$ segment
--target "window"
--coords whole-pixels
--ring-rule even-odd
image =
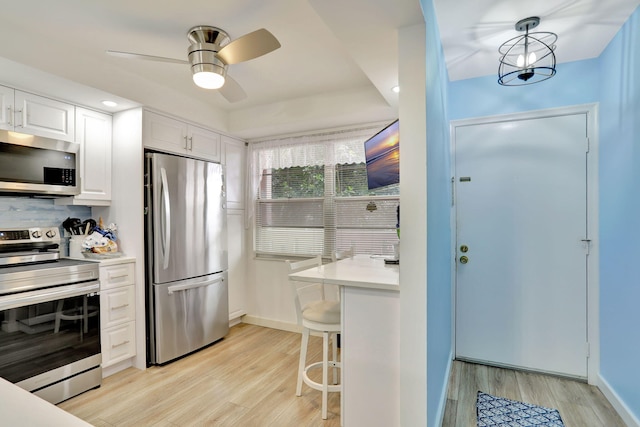
[[[394,185],[381,188],[372,191],[368,190],[364,150],[364,141],[380,130],[385,124],[356,129],[253,143],[251,161],[255,224],[255,250],[257,255],[282,256],[308,256],[321,255],[329,258],[334,251],[355,248],[356,253],[392,255],[392,244],[397,242],[396,224],[397,218],[396,210],[399,203],[399,185]]]

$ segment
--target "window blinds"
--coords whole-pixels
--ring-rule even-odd
[[[399,202],[399,187],[395,185],[372,191],[367,190],[364,148],[364,142],[385,125],[373,125],[355,129],[252,143],[251,165],[253,176],[252,183],[255,223],[255,251],[257,255],[305,257],[319,255],[329,258],[332,253],[354,247],[357,254],[391,255],[398,238],[396,232],[396,208]]]

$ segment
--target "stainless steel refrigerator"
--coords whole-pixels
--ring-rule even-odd
[[[226,209],[225,188],[223,168],[220,164],[159,153],[145,153],[146,288],[147,326],[147,360],[149,364],[162,364],[199,349],[224,337],[229,331],[228,297]]]

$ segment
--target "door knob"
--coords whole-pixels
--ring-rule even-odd
[[[461,256],[460,258],[460,262],[461,264],[465,264],[468,263],[468,257],[466,256]]]

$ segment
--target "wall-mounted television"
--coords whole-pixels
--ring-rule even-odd
[[[364,142],[368,187],[369,190],[390,185],[399,183],[399,120],[396,120]]]

